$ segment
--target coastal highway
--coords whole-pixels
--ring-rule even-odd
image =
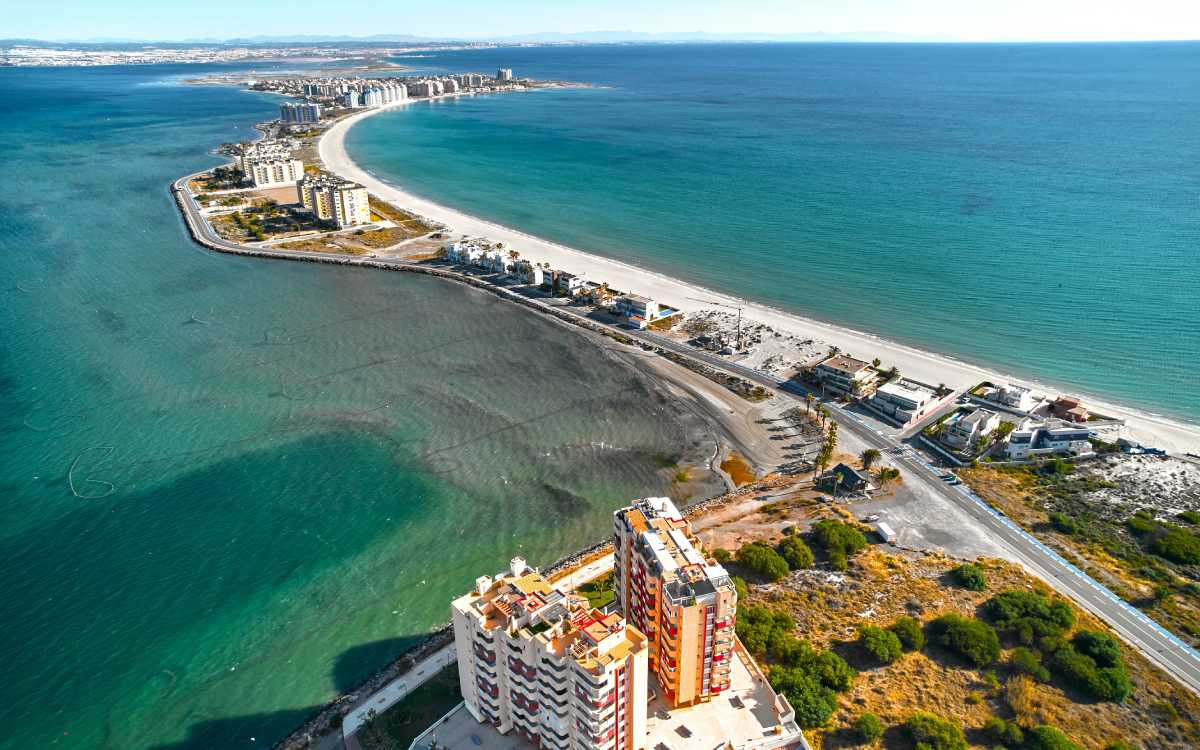
[[[840,428],[880,451],[904,473],[906,482],[918,484],[971,516],[1032,573],[1042,578],[1062,594],[1109,624],[1129,643],[1195,693],[1200,695],[1200,654],[1061,557],[985,503],[963,485],[951,485],[940,478],[941,473],[913,451],[832,402],[824,404]],[[195,239],[210,247],[227,252],[293,260],[313,260],[387,268],[417,267],[416,263],[397,259],[368,259],[328,253],[297,253],[244,246],[218,237],[200,211],[186,185],[195,175],[178,179],[171,187]],[[784,381],[652,332],[620,329],[622,334],[754,382],[787,397],[802,400],[806,392],[798,383]],[[596,324],[580,311],[555,305],[553,309]],[[533,299],[536,306],[552,307]]]
[[[941,479],[942,471],[932,466],[910,448],[876,430],[856,415],[831,402],[824,404],[840,428],[880,451],[905,474],[906,481],[920,483],[970,516],[991,534],[994,539],[1010,549],[1027,570],[1045,580],[1059,592],[1106,622],[1130,644],[1196,694],[1200,695],[1200,654],[1145,615],[1062,558],[986,503],[964,485],[952,485]],[[807,391],[796,382],[779,380],[756,370],[744,367],[649,331],[626,332],[629,335],[762,385],[779,393],[802,400]]]

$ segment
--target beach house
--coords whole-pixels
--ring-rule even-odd
[[[988,399],[1009,408],[1025,412],[1032,410],[1036,402],[1030,389],[1016,384],[1009,383],[992,390],[988,395]]]
[[[1062,395],[1058,397],[1051,406],[1053,416],[1066,421],[1078,423],[1088,422],[1091,414],[1078,397]]]
[[[835,355],[819,363],[814,369],[814,375],[823,386],[842,393],[855,393],[872,378],[874,371],[869,363],[844,355]]]
[[[627,324],[637,328],[644,328],[651,322],[660,316],[660,305],[650,298],[631,293],[617,297],[614,307],[617,314],[625,319]]]
[[[901,380],[887,383],[877,388],[869,402],[870,406],[903,425],[907,425],[919,420],[941,403],[934,390],[911,380]]]
[[[1093,432],[1088,428],[1058,419],[1051,419],[1044,422],[1025,420],[1010,435],[1005,455],[1011,460],[1025,460],[1038,455],[1050,455],[1061,454],[1075,456],[1093,455],[1094,450],[1090,440]]]
[[[941,436],[944,442],[959,449],[968,449],[975,445],[979,440],[987,437],[1000,425],[1000,415],[990,409],[982,408],[977,408],[966,412],[959,412],[946,421]]]

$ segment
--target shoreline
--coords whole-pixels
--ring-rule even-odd
[[[1092,410],[1126,420],[1125,435],[1136,441],[1176,453],[1200,451],[1200,425],[1114,402],[1106,398],[1017,376],[892,341],[880,336],[809,318],[684,281],[645,268],[562,245],[463,212],[408,192],[363,169],[351,159],[345,147],[345,134],[359,121],[384,111],[425,100],[406,100],[341,118],[320,136],[316,149],[326,170],[365,186],[370,193],[402,209],[445,226],[447,235],[480,236],[505,243],[533,262],[541,261],[596,281],[664,301],[687,313],[714,307],[688,298],[701,297],[726,305],[741,305],[745,319],[803,338],[819,341],[866,359],[878,357],[887,365],[895,365],[905,377],[932,383],[944,383],[959,390],[985,380],[1020,384],[1049,395],[1062,392],[1082,396]]]

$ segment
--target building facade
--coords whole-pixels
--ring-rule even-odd
[[[1035,456],[1060,454],[1074,456],[1090,455],[1095,452],[1091,442],[1092,431],[1084,426],[1080,426],[1056,419],[1043,422],[1026,421],[1010,434],[1006,452],[1008,458],[1012,460],[1027,460]]]
[[[361,185],[334,177],[324,175],[315,177],[306,177],[297,184],[298,197],[303,206],[314,214],[319,220],[333,222],[340,228],[370,223],[371,215],[367,190]]]
[[[504,82],[513,81],[513,71],[509,68],[498,68],[496,76],[496,80]]]
[[[668,498],[647,498],[614,513],[614,587],[617,607],[648,640],[648,667],[660,686],[662,696],[671,706],[685,706],[709,700],[729,688],[731,661],[733,657],[737,594],[727,570],[703,555],[700,545],[683,516]]]
[[[818,380],[824,385],[844,393],[853,393],[858,391],[860,387],[870,381],[873,371],[869,363],[847,356],[839,355],[828,358],[817,365],[814,372]]]
[[[945,423],[942,437],[944,441],[952,446],[963,449],[971,447],[980,439],[989,435],[1001,424],[1000,416],[995,412],[985,408],[977,408],[969,412],[958,414]]]
[[[648,694],[647,638],[619,615],[588,608],[585,597],[556,590],[521,558],[513,558],[509,569],[495,578],[480,576],[471,592],[455,600],[451,606],[461,690],[466,707],[477,720],[492,724],[502,733],[514,731],[538,747],[553,750],[642,750],[645,737]]]
[[[280,119],[283,124],[308,124],[320,122],[321,109],[319,104],[311,103],[294,103],[288,102],[280,105]]]
[[[887,383],[877,388],[870,400],[871,406],[901,423],[908,424],[919,419],[940,402],[933,390],[907,379]]]

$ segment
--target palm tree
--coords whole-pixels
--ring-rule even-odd
[[[831,457],[837,445],[838,441],[837,435],[838,431],[838,424],[835,422],[831,422],[829,426],[829,431],[826,440],[826,444],[829,449]]]
[[[805,394],[806,416],[810,413],[814,399],[813,395],[811,393]]]
[[[881,364],[881,360],[878,358],[874,358],[872,361],[872,366],[877,369],[879,368]]]
[[[869,471],[872,465],[874,465],[881,456],[881,452],[878,450],[873,448],[869,448],[860,453],[860,459],[864,470]]]
[[[841,351],[839,347],[835,346],[830,346],[828,352],[827,357],[834,357],[838,355]]]

